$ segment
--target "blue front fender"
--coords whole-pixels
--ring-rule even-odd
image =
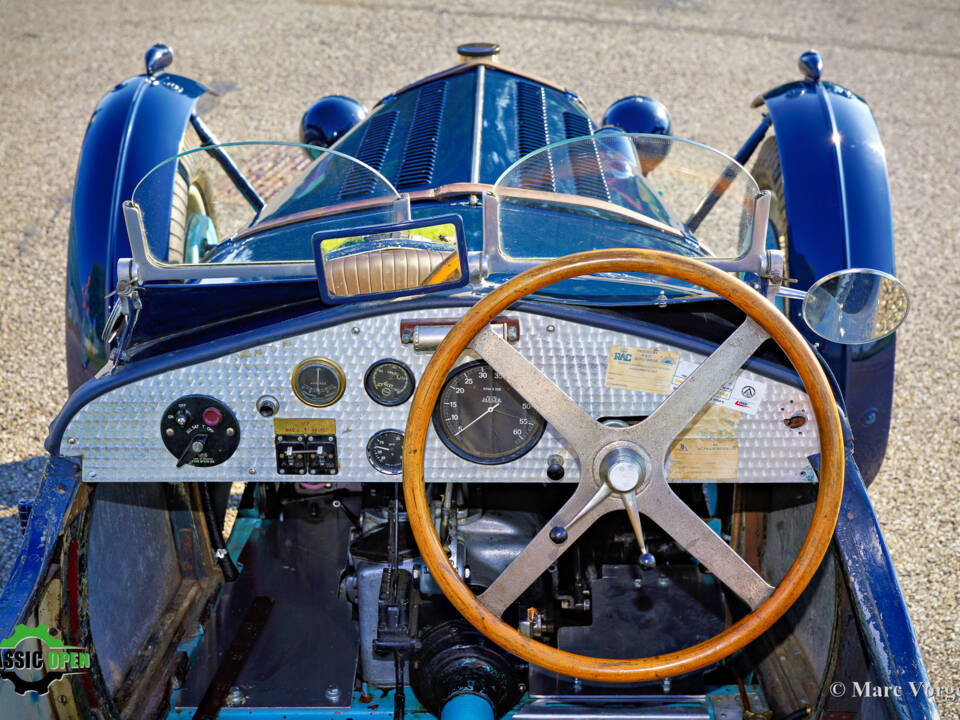
[[[781,165],[788,234],[788,269],[801,290],[822,276],[844,268],[865,267],[894,273],[894,240],[889,186],[884,150],[872,112],[864,99],[834,83],[802,81],[786,84],[768,92],[754,104],[765,103],[774,126]],[[867,483],[876,476],[885,453],[891,413],[895,348],[895,337],[864,346],[846,346],[824,341],[811,333],[801,319],[799,302],[791,305],[791,318],[819,347],[841,384],[856,443],[856,460]]]
[[[208,91],[205,87],[185,77],[163,73],[151,76],[141,75],[116,85],[100,102],[90,118],[84,139],[76,176],[69,233],[66,296],[66,336],[68,384],[71,391],[93,375],[106,361],[107,349],[100,339],[109,303],[106,297],[115,288],[116,259],[131,255],[122,218],[121,203],[131,197],[136,183],[154,166],[177,153],[187,124],[198,98]]]

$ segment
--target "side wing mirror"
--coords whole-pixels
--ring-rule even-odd
[[[893,333],[903,322],[907,316],[909,305],[908,295],[902,283],[895,277],[879,270],[863,268],[853,268],[839,271],[826,276],[815,282],[806,293],[802,308],[802,314],[805,322],[814,332],[829,341],[845,344],[862,344],[879,340]]]

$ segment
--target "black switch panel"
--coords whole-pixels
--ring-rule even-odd
[[[336,435],[307,435],[277,434],[275,438],[275,442],[278,474],[291,475],[336,475],[338,471],[337,440]]]

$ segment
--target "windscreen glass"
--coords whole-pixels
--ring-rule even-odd
[[[395,219],[394,202],[399,196],[392,184],[372,168],[354,158],[321,148],[291,143],[245,142],[206,146],[186,151],[157,165],[137,185],[131,199],[141,208],[149,254],[156,263],[175,265],[186,264],[312,261],[311,232],[385,223]],[[302,220],[311,220],[310,232],[290,232],[290,227]]]
[[[616,247],[644,247],[721,258],[740,258],[749,248],[758,186],[751,176],[731,158],[706,146],[672,137],[600,131],[596,134],[551,145],[526,156],[502,173],[494,191],[499,200],[500,251],[507,257],[541,259],[590,249]]]

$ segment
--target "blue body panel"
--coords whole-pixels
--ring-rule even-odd
[[[471,692],[464,692],[450,699],[444,706],[441,712],[440,720],[494,720],[494,712],[489,701],[483,697]]]
[[[80,485],[80,464],[71,459],[52,456],[47,463],[20,549],[10,574],[0,592],[0,639],[9,637],[18,623],[22,622],[53,558],[53,551],[65,526],[65,520]]]
[[[900,692],[890,696],[894,717],[913,720],[928,720],[940,717],[935,704],[927,694],[931,689],[898,579],[864,483],[856,464],[848,452],[845,470],[844,492],[835,537],[847,585],[852,597],[864,645],[880,680],[879,685],[889,688],[900,688]]]
[[[105,363],[107,350],[100,339],[109,304],[105,297],[116,288],[116,259],[129,256],[130,252],[120,204],[132,196],[135,184],[155,165],[178,152],[183,133],[197,99],[208,90],[192,80],[172,74],[137,76],[115,86],[98,104],[87,127],[76,176],[69,235],[66,298],[66,334],[68,381],[71,390],[90,377]]]
[[[762,96],[774,125],[781,162],[789,240],[788,267],[798,289],[807,289],[814,280],[843,268],[866,267],[894,273],[893,227],[885,155],[875,121],[867,103],[846,89],[832,83],[803,81],[783,85]],[[794,322],[812,341],[819,342],[821,351],[835,373],[844,393],[857,448],[857,462],[868,483],[876,476],[885,452],[891,415],[895,345],[894,337],[866,346],[851,347],[825,341],[811,333],[800,316],[800,303],[792,303],[789,311]]]

